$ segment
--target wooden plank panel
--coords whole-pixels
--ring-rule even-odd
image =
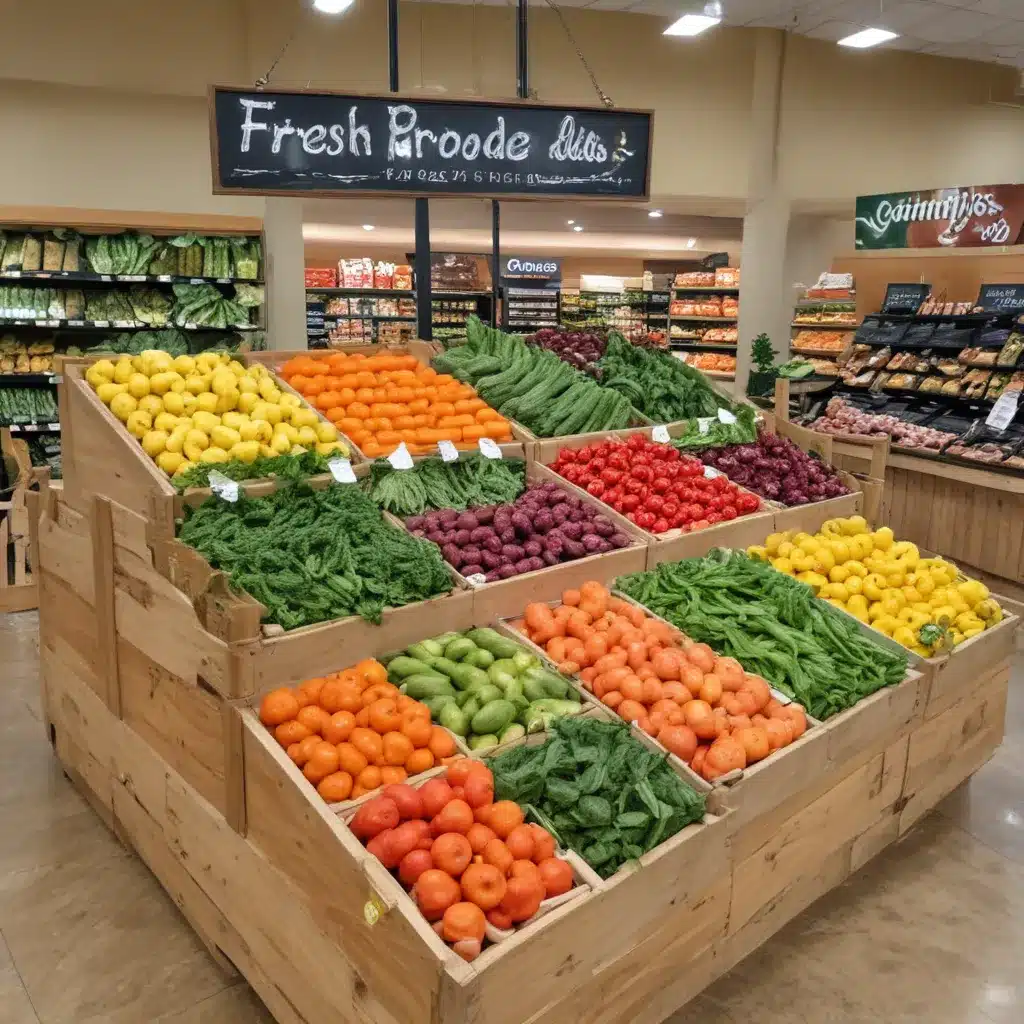
[[[98,672],[98,660],[95,613],[91,606],[73,592],[65,582],[44,570],[40,575],[40,648],[53,647],[59,643],[62,647],[61,658],[70,665],[75,674],[105,700],[106,687]]]
[[[1008,616],[1001,623],[958,646],[952,656],[944,660],[930,682],[924,713],[924,718],[932,718],[964,698],[984,679],[1004,670],[1015,649],[1015,632],[1021,621],[1015,616]]]
[[[311,790],[305,779],[250,710],[241,711],[244,725],[247,837],[301,891],[321,929],[343,950],[348,964],[335,966],[334,987],[362,1007],[377,1022],[430,1021],[445,958],[457,959],[436,936],[397,883]],[[387,909],[373,927],[364,918],[364,905],[373,897]],[[401,963],[402,984],[395,985],[395,963]]]
[[[40,568],[45,570],[52,576],[65,582],[72,592],[90,605],[94,603],[94,580],[92,556],[91,528],[88,518],[73,512],[58,502],[58,506],[64,513],[59,522],[44,514],[40,518],[38,529],[38,543],[40,555]]]

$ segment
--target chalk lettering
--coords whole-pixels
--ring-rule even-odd
[[[241,153],[249,152],[252,132],[255,130],[268,131],[268,124],[261,122],[253,122],[252,117],[253,110],[257,108],[267,110],[274,110],[275,102],[241,99],[240,103],[245,108],[245,119],[242,125],[242,132]]]

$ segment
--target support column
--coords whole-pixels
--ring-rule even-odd
[[[778,154],[780,101],[786,49],[786,33],[773,29],[759,29],[757,39],[751,117],[747,210],[743,226],[741,296],[735,393],[744,394],[751,363],[752,340],[760,333],[767,333],[781,356],[787,355],[792,319],[792,294],[785,276],[786,241],[790,215],[790,202],[778,179]]]
[[[265,201],[264,228],[268,348],[280,350],[304,349],[308,347],[306,328],[303,224],[301,199],[267,197]]]

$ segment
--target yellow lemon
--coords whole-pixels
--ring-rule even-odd
[[[243,376],[237,380],[236,385],[241,394],[247,394],[258,395],[259,394],[257,381],[251,377],[247,376]]]
[[[216,427],[220,425],[220,417],[212,413],[199,410],[192,415],[192,420],[195,426],[208,434]]]
[[[246,376],[246,368],[239,361],[231,359],[227,364],[227,368],[237,380],[245,376]]]
[[[919,571],[914,574],[913,586],[924,599],[929,598],[936,588],[936,584],[929,573]]]
[[[869,601],[869,618],[873,621],[880,618],[887,618],[882,601]]]
[[[294,445],[298,443],[298,432],[296,428],[286,423],[280,423],[274,427],[274,435],[284,435],[288,440],[290,445]]]
[[[108,359],[102,359],[90,365],[86,373],[86,380],[96,389],[102,382],[113,382],[115,369],[114,363]]]
[[[209,391],[207,383],[202,376],[193,374],[185,377],[185,390],[194,395],[199,395]]]
[[[836,563],[841,564],[850,560],[851,556],[850,546],[845,540],[835,539],[830,542],[830,548]]]
[[[254,440],[237,442],[229,451],[230,456],[245,463],[250,464],[256,460],[260,454],[260,445],[258,441]]]
[[[130,414],[137,410],[137,400],[125,391],[114,396],[110,403],[110,409],[113,414],[123,422],[127,421]]]
[[[259,441],[260,431],[260,426],[256,421],[245,420],[237,427],[242,442],[251,441]]]
[[[888,636],[892,636],[894,630],[899,627],[898,621],[886,616],[881,616],[872,621],[872,626],[879,631]]]
[[[151,458],[155,458],[165,451],[169,435],[166,431],[160,430],[149,430],[142,438],[142,447]],[[169,472],[173,472],[174,468],[177,468],[176,464]]]
[[[223,425],[217,425],[210,433],[210,440],[213,446],[220,448],[226,451],[230,450],[241,441],[241,437],[238,431]]]
[[[224,413],[221,417],[221,421],[223,425],[232,429],[236,430],[240,429],[241,425],[246,422],[248,417],[236,411],[230,411]]]
[[[778,550],[780,545],[783,541],[783,535],[779,533],[773,533],[768,536],[765,541],[764,547],[768,555],[774,557],[778,555]]]
[[[828,574],[835,566],[835,560],[831,550],[822,545],[813,555],[814,571],[824,574]]]
[[[790,558],[794,549],[794,544],[788,540],[779,544],[777,552],[778,557],[787,559]]]
[[[963,632],[964,639],[967,640],[983,632],[985,626],[981,625],[982,626],[973,626]]]
[[[228,461],[230,457],[228,452],[219,447],[212,446],[202,451],[199,461],[205,463],[224,463]]]
[[[316,412],[308,408],[296,407],[291,410],[290,419],[291,424],[297,428],[306,427],[314,427],[321,422]]]
[[[315,426],[318,439],[321,443],[326,443],[338,440],[338,431],[334,424],[326,422],[319,421]]]
[[[850,594],[844,583],[832,583],[830,586],[830,592],[829,596],[841,601],[845,602],[849,599]]]
[[[894,542],[894,533],[888,526],[877,529],[871,536],[873,547],[878,550],[883,551],[888,551],[892,546]]]
[[[196,357],[196,368],[202,373],[209,373],[220,365],[220,360],[217,354],[209,352],[204,352]]]
[[[188,355],[178,355],[173,361],[172,366],[173,370],[180,374],[182,377],[187,378],[195,372],[196,364],[195,359]]]
[[[236,409],[240,395],[236,388],[217,396],[216,412],[221,413],[228,412]]]
[[[165,448],[166,452],[179,453],[183,452],[185,438],[187,434],[187,428],[180,427],[171,431],[165,444]]]
[[[868,599],[872,601],[880,601],[884,595],[883,593],[887,586],[887,582],[883,576],[873,573],[864,578],[863,585],[863,592]]]
[[[957,584],[956,588],[958,593],[965,601],[969,607],[973,607],[989,597],[989,590],[983,583],[977,580],[968,580],[964,582]]]
[[[835,565],[829,572],[829,578],[834,583],[843,583],[850,576],[850,570],[844,565]]]
[[[174,475],[185,460],[180,452],[174,452],[163,450],[156,457],[156,462],[160,469],[169,475]]]
[[[239,412],[248,415],[253,414],[256,407],[261,400],[257,394],[240,391],[237,407]]]
[[[848,536],[855,536],[867,533],[867,521],[862,517],[858,515],[849,518],[844,521],[842,529],[844,534]]]
[[[153,420],[152,426],[156,429],[168,432],[173,431],[178,424],[178,417],[166,412],[160,412]]]
[[[318,454],[326,456],[337,453],[346,458],[349,454],[348,448],[340,441],[333,442],[321,442],[317,444],[315,449]]]
[[[130,357],[125,356],[120,358],[114,368],[112,379],[114,383],[122,384],[126,384],[135,371]]]
[[[796,546],[803,548],[806,541],[813,541],[814,539],[811,535],[805,532],[798,532],[792,539],[792,543]]]
[[[258,388],[260,394],[265,400],[277,403],[282,396],[280,391],[271,380],[264,378],[259,381]]]
[[[210,438],[202,429],[194,428],[187,431],[185,440],[186,446],[191,445],[197,447],[201,450],[205,450],[210,444]]]
[[[853,574],[863,579],[867,577],[868,573],[868,568],[861,562],[852,560],[844,564],[852,576]]]
[[[298,408],[302,406],[302,399],[296,395],[289,393],[282,393],[277,401],[278,405],[283,408]]]
[[[308,448],[313,447],[319,442],[316,432],[312,426],[303,426],[298,429],[298,443]]]
[[[136,438],[141,438],[152,425],[152,418],[149,413],[137,408],[126,418],[126,427]]]
[[[863,580],[857,575],[851,574],[846,581],[845,585],[847,590],[850,595],[861,595],[863,588]],[[867,601],[865,596],[865,606]]]
[[[906,574],[901,570],[887,572],[885,575],[889,586],[895,588],[899,588],[903,586]]]
[[[955,620],[958,613],[955,608],[949,605],[945,605],[931,610],[935,622],[940,625],[947,625]]]
[[[790,560],[792,564],[794,571],[798,573],[810,571],[813,564],[812,558],[804,553],[801,548],[795,548]]]
[[[836,599],[832,598],[828,600],[828,604],[829,603],[836,607],[845,611],[845,606],[843,602]]]
[[[903,585],[902,590],[908,604],[920,603],[923,599],[922,596],[915,587],[908,585]]]
[[[216,395],[221,395],[227,392],[237,390],[235,377],[227,368],[214,372],[211,383],[211,389]]]
[[[912,629],[906,625],[901,625],[892,632],[892,638],[903,646],[909,648],[917,644],[917,637]]]
[[[270,443],[270,447],[273,451],[275,455],[285,454],[289,452],[291,448],[291,443],[287,437],[283,434],[275,434]]]
[[[181,416],[185,414],[185,402],[183,394],[173,391],[168,391],[162,398],[163,409],[168,413],[177,416]]]
[[[153,394],[163,395],[171,390],[171,386],[175,379],[180,379],[179,376],[171,371],[162,371],[153,375],[150,379],[150,389]]]
[[[218,407],[219,397],[210,392],[205,392],[197,396],[197,408],[201,411],[212,413],[216,412]]]
[[[139,400],[138,405],[139,410],[147,412],[151,417],[155,417],[161,413],[164,409],[163,402],[161,398],[155,395],[147,394]]]

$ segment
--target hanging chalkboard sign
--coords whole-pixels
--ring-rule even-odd
[[[891,284],[887,285],[886,293],[881,312],[886,313],[915,313],[931,291],[931,285],[918,283],[914,284]]]
[[[714,270],[720,268],[727,267],[729,263],[729,252],[716,252],[704,257],[700,260],[699,266],[705,270]]]
[[[351,195],[362,193],[644,199],[648,196],[653,114],[648,111],[553,106],[528,102],[474,101],[296,91],[274,91],[217,87],[211,89],[211,134],[214,193]]]
[[[981,287],[976,305],[981,307],[983,312],[1017,312],[1024,311],[1024,284],[988,284]]]

